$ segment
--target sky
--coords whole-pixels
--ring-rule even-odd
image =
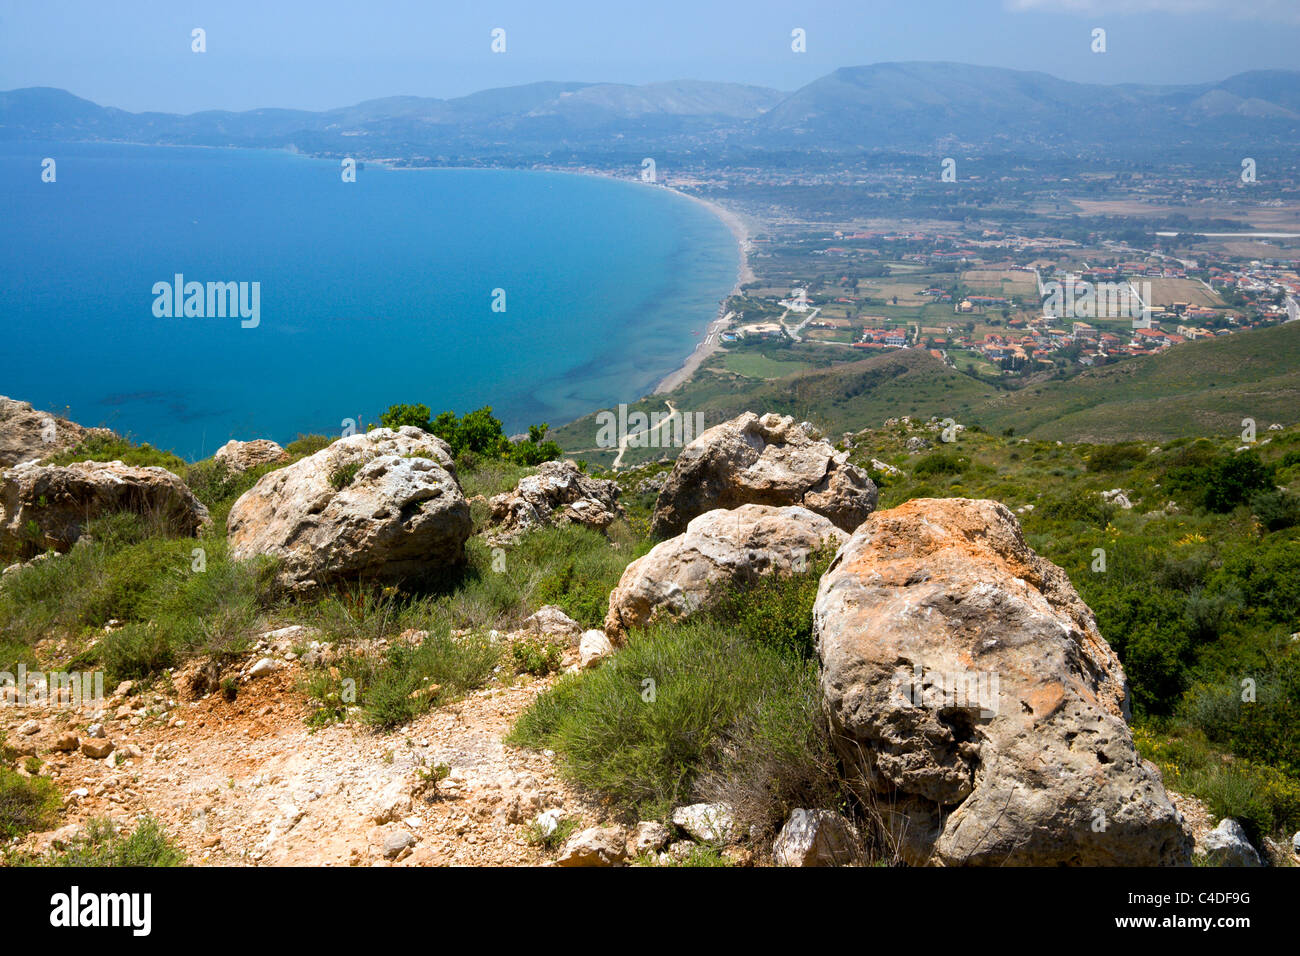
[[[844,0],[840,2],[756,0],[529,0],[523,2],[402,0],[0,0],[0,90],[32,86],[56,86],[109,107],[174,112],[271,107],[326,109],[390,95],[453,97],[484,89],[543,80],[643,83],[683,78],[748,83],[791,91],[842,66],[904,60],[944,60],[1040,71],[1082,82],[1194,83],[1215,80],[1250,69],[1300,69],[1300,0]],[[206,31],[206,53],[191,52],[192,29]],[[805,30],[807,52],[792,52],[791,30]],[[493,53],[491,32],[505,30],[505,53]],[[1106,53],[1091,51],[1096,28],[1105,29]]]

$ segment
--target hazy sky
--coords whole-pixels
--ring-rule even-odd
[[[850,0],[839,2],[752,0],[604,0],[451,3],[431,0],[0,0],[0,90],[39,85],[61,87],[105,105],[132,110],[248,109],[269,106],[322,109],[395,94],[449,97],[498,86],[548,79],[638,83],[683,78],[734,81],[793,89],[839,67],[894,60],[945,60],[1039,70],[1079,81],[1176,83],[1212,80],[1250,69],[1293,69],[1300,63],[1300,0]],[[1108,52],[1094,55],[1090,49],[1094,27],[1106,28]],[[796,26],[807,31],[807,53],[792,53],[790,35]],[[496,26],[506,30],[506,53],[491,53],[490,33]],[[207,30],[207,53],[190,52],[192,28]]]

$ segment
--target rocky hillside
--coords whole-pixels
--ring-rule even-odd
[[[103,675],[104,698],[81,700],[70,685],[0,685],[0,825],[5,863],[73,861],[267,865],[1059,865],[1291,864],[1300,803],[1291,720],[1296,709],[1297,505],[1288,488],[1300,469],[1300,432],[1266,430],[1257,448],[1060,445],[902,419],[831,443],[813,425],[750,412],[707,430],[671,462],[601,477],[562,460],[527,467],[499,443],[484,454],[411,425],[289,444],[233,442],[197,464],[102,434],[0,472],[0,669]],[[1259,689],[1250,707],[1233,696],[1243,670]]]

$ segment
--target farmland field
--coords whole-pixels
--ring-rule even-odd
[[[978,293],[1034,298],[1037,296],[1037,283],[1034,275],[1028,272],[1013,270],[969,270],[962,274],[963,283]]]
[[[1168,306],[1176,302],[1182,302],[1209,307],[1224,307],[1224,302],[1217,294],[1206,288],[1200,281],[1193,279],[1165,278],[1151,278],[1133,277],[1133,281],[1140,283],[1148,281],[1151,283],[1152,306]]]

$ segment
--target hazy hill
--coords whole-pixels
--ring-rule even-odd
[[[1091,149],[1140,151],[1173,146],[1210,147],[1248,137],[1257,148],[1300,141],[1300,71],[1253,71],[1212,83],[1175,86],[1086,84],[1062,80],[1047,74],[943,62],[909,62],[843,68],[789,93],[747,85],[686,80],[640,85],[569,82],[544,82],[484,91],[450,100],[398,95],[322,112],[273,109],[189,114],[133,113],[100,106],[61,90],[37,87],[0,93],[0,137],[123,140],[193,145],[290,146],[317,153],[354,152],[360,155],[529,156],[559,149],[598,155],[642,148],[693,149],[703,146],[766,150],[854,151],[877,148],[928,148],[959,143],[1005,149],[1084,152]]]

